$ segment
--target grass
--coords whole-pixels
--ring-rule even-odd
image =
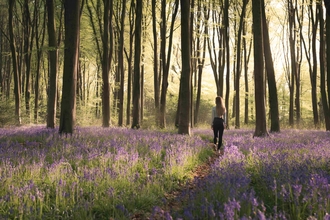
[[[196,167],[205,162],[214,154],[209,144],[212,140],[212,133],[210,129],[195,129],[192,137],[155,131],[114,128],[86,127],[78,128],[73,136],[60,136],[56,130],[47,129],[41,126],[0,129],[0,219],[129,219],[136,215],[143,219],[216,219],[329,219],[330,205],[330,137],[327,132],[317,131],[284,130],[280,133],[275,133],[267,138],[252,138],[253,130],[225,130],[224,139],[226,144],[223,156],[219,156],[212,166],[209,175],[202,179],[195,179],[194,190],[179,187],[193,178],[192,172]],[[165,195],[177,189],[181,189],[176,199],[181,206],[169,210],[164,208]]]

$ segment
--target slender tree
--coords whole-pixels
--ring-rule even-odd
[[[322,65],[321,66],[320,77],[321,97],[324,115],[325,121],[326,131],[330,131],[330,96],[329,98],[330,92],[330,79],[330,69],[329,65],[325,65],[330,63],[330,49],[328,45],[330,45],[330,15],[329,11],[327,11],[326,18],[326,31],[325,40],[324,38],[320,38],[320,63],[324,64]],[[322,4],[319,4],[320,10],[320,36],[324,36],[324,22]],[[326,78],[327,80],[328,78],[327,83],[326,82]],[[326,51],[323,50],[326,48]],[[326,60],[325,59],[324,55],[325,57],[326,55]]]
[[[35,3],[34,12],[35,31],[36,51],[37,51],[36,56],[37,60],[36,61],[36,72],[35,76],[34,95],[34,123],[38,123],[39,101],[40,94],[39,90],[41,67],[43,51],[41,48],[43,47],[45,39],[46,31],[46,13],[39,13],[42,5],[40,0],[35,0],[34,3]],[[40,17],[43,16],[43,18]],[[38,24],[41,23],[41,25]]]
[[[18,65],[17,56],[16,46],[14,34],[13,23],[14,14],[13,12],[14,6],[16,2],[15,0],[8,0],[9,4],[9,12],[8,10],[9,20],[8,18],[9,23],[8,27],[9,29],[9,33],[10,45],[12,62],[14,77],[14,83],[15,103],[15,112],[16,122],[19,126],[21,123],[21,118],[20,101],[21,103],[20,96],[21,95],[20,88],[20,81]]]
[[[124,88],[125,80],[124,59],[124,41],[125,25],[126,5],[126,0],[121,0],[123,1],[120,1],[122,5],[121,12],[120,21],[120,25],[118,26],[119,30],[118,54],[118,74],[120,77],[119,81],[120,85],[119,92],[119,97],[118,121],[118,125],[121,126],[123,125],[124,107]]]
[[[263,55],[263,44],[262,29],[261,4],[261,0],[252,0],[253,25],[254,49],[254,72],[255,94],[256,118],[256,124],[254,136],[259,137],[268,135],[266,128],[266,119],[264,93],[264,75],[263,70],[264,66]]]
[[[32,25],[33,24],[30,13],[29,2],[28,0],[24,0],[23,5],[23,29],[24,29],[23,33],[24,40],[23,40],[25,68],[25,101],[26,113],[29,119],[30,115],[30,105],[31,93],[30,89],[31,89],[30,83],[31,79],[31,59],[32,53],[31,53],[33,45],[33,38],[34,36],[33,29],[38,27]],[[36,2],[35,5],[35,9],[37,8]]]
[[[74,130],[76,113],[76,86],[77,80],[78,60],[79,42],[80,20],[80,0],[64,0],[64,13],[65,35],[64,63],[63,84],[62,94],[61,109],[60,121],[59,132],[61,134],[73,134]]]
[[[269,102],[270,112],[271,122],[270,131],[273,132],[279,132],[280,130],[279,116],[278,105],[277,89],[276,84],[275,73],[270,44],[268,29],[268,26],[266,20],[265,7],[264,0],[261,0],[262,26],[263,40],[263,44],[265,63],[268,84],[269,94]]]
[[[235,124],[235,128],[240,128],[240,78],[242,70],[241,69],[242,64],[241,63],[241,53],[242,47],[241,49],[242,39],[242,35],[244,26],[243,26],[246,12],[246,8],[248,3],[248,0],[243,0],[242,10],[241,13],[240,18],[238,31],[237,38],[237,43],[236,62],[236,76],[235,85],[236,91],[235,95],[236,107]]]
[[[162,19],[161,28],[161,54],[162,74],[163,72],[161,89],[160,108],[160,125],[161,129],[166,127],[166,122],[165,118],[166,112],[166,99],[168,86],[168,82],[169,68],[171,59],[172,51],[172,44],[174,28],[174,24],[176,19],[177,11],[178,13],[179,0],[175,0],[175,2],[173,6],[173,10],[170,31],[169,30],[170,35],[171,36],[167,37],[167,27],[166,22],[167,24],[166,13],[166,0],[162,0],[162,8],[161,15]],[[167,38],[169,38],[167,53],[166,52],[166,46]]]
[[[157,22],[156,4],[156,0],[152,0],[152,5],[151,3],[152,11],[152,21],[153,41],[153,61],[154,81],[154,86],[155,114],[155,118],[156,124],[159,124],[160,114],[159,116],[160,96],[160,75],[158,69],[158,51],[158,41]]]
[[[203,6],[201,0],[199,0],[198,3],[198,13],[197,15],[198,19],[197,30],[199,31],[196,44],[197,49],[196,54],[196,59],[197,67],[195,77],[197,81],[197,88],[196,101],[194,115],[194,120],[193,120],[195,125],[197,124],[198,120],[199,111],[201,98],[202,84],[203,69],[204,67],[206,54],[207,38],[207,37],[209,33],[209,28],[207,24],[209,19],[210,11],[210,9],[205,5]]]
[[[191,54],[190,50],[191,46],[190,41],[191,41],[190,28],[190,0],[181,0],[181,36],[182,58],[182,70],[180,82],[180,94],[181,98],[179,103],[180,107],[178,131],[179,134],[186,134],[190,135],[190,121],[191,99],[188,97],[191,97]]]
[[[142,14],[143,0],[136,0],[136,13],[135,34],[135,43],[134,64],[134,69],[133,90],[133,115],[132,128],[135,129],[139,129],[141,125],[140,124],[140,119],[141,95],[141,90],[140,92],[141,86],[140,87],[141,81],[141,70],[140,66],[141,64],[141,38]]]
[[[103,82],[102,89],[102,110],[103,124],[102,122],[103,127],[109,127],[110,125],[110,95],[109,74],[110,64],[111,58],[110,54],[111,50],[111,48],[109,52],[109,45],[112,41],[111,42],[111,37],[109,37],[111,23],[112,13],[112,7],[113,9],[112,1],[104,1],[104,10],[103,23],[104,27],[103,28],[102,43],[103,47],[102,54],[102,84]]]

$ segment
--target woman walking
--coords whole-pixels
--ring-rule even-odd
[[[213,130],[214,135],[213,142],[216,147],[217,145],[217,150],[220,154],[220,149],[222,145],[222,139],[225,126],[226,116],[226,109],[224,103],[224,102],[221,96],[217,96],[215,99],[215,104],[217,105],[213,107],[212,110],[212,122],[211,126]],[[217,141],[218,138],[218,143]]]

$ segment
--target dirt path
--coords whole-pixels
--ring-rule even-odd
[[[192,173],[193,178],[190,179],[186,184],[182,184],[179,189],[165,195],[164,195],[166,200],[164,204],[161,208],[159,215],[155,217],[153,217],[153,219],[160,220],[164,220],[166,219],[165,214],[165,212],[169,212],[171,210],[179,210],[181,207],[181,202],[177,199],[184,190],[188,190],[192,191],[196,190],[196,186],[197,182],[203,179],[208,175],[211,173],[211,167],[219,157],[218,153],[214,152],[214,154],[210,157],[208,161],[201,165],[196,168]],[[145,214],[134,214],[136,215],[132,216],[131,220],[146,220],[150,219],[148,216],[147,218]],[[209,146],[213,148],[213,144],[209,144],[211,145]],[[223,152],[219,153],[223,155]],[[146,214],[149,215],[151,214]]]

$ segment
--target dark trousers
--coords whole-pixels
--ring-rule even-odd
[[[224,120],[221,118],[216,118],[218,117],[214,118],[213,123],[213,128],[214,136],[213,143],[215,144],[217,143],[217,139],[218,137],[218,141],[217,150],[220,150],[222,144],[222,140],[224,129]]]

